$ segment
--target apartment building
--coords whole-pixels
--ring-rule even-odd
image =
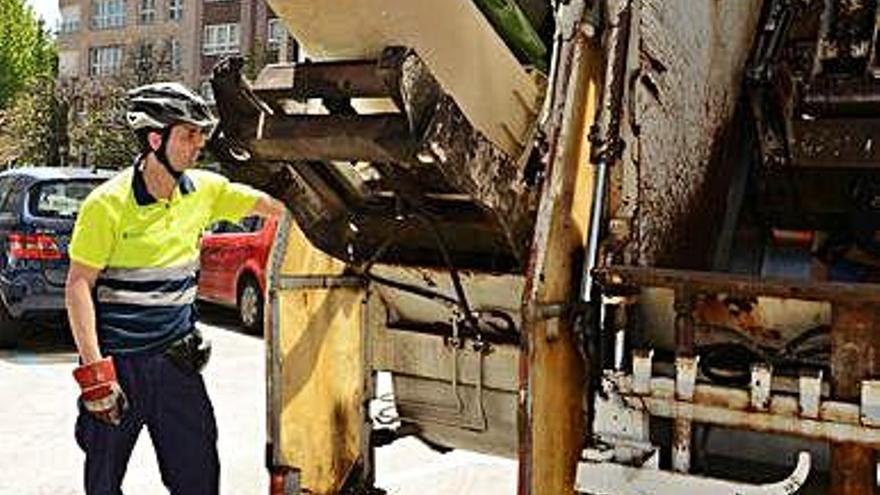
[[[141,67],[142,61],[161,65],[165,73],[211,97],[207,83],[212,66],[223,56],[234,55],[252,56],[264,63],[295,59],[297,53],[296,44],[264,0],[58,0],[62,19],[58,29],[59,73],[62,78],[97,78],[117,74],[127,67]]]

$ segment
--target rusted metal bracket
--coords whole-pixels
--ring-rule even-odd
[[[675,416],[674,421],[672,455],[672,470],[682,473],[690,472],[691,461],[692,419],[684,416]],[[683,356],[677,356],[675,364],[676,373],[675,378],[675,398],[684,403],[691,402],[694,398],[698,368],[699,357]]]
[[[822,378],[823,374],[821,370],[813,373],[808,372],[804,372],[800,375],[798,380],[799,398],[799,412],[802,417],[813,419],[819,418],[819,412],[821,397]]]
[[[261,138],[252,142],[251,147],[256,154],[265,160],[289,161],[348,160],[391,162],[407,159],[414,152],[416,145],[410,137],[406,118],[399,114],[377,114],[361,116],[313,115],[280,116],[267,120]]]
[[[766,411],[769,407],[771,394],[772,372],[772,368],[768,365],[764,363],[757,363],[752,366],[751,372],[750,391],[750,402],[753,409],[759,411]]]

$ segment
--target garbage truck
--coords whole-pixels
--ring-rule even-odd
[[[251,81],[242,75],[242,60],[229,59],[216,66],[211,83],[221,121],[209,147],[228,173],[285,201],[292,215],[279,229],[272,257],[266,310],[267,422],[266,460],[273,494],[382,494],[375,484],[375,450],[411,435],[438,449],[467,449],[517,460],[517,494],[866,494],[877,492],[877,449],[880,443],[880,193],[880,145],[880,8],[872,0],[268,0],[303,49],[298,63],[268,65]],[[379,371],[392,377],[394,416],[375,423],[369,412]]]

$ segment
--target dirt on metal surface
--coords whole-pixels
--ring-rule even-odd
[[[394,245],[379,255],[382,262],[435,265],[445,259],[445,249],[455,266],[507,271],[523,269],[534,220],[537,190],[525,178],[531,144],[523,141],[517,155],[505,153],[472,125],[452,96],[443,90],[420,56],[410,49],[395,47],[384,51],[382,58],[375,62],[372,78],[364,74],[364,62],[352,62],[348,69],[343,63],[309,64],[301,69],[319,80],[315,85],[300,84],[301,97],[319,97],[328,91],[326,77],[344,77],[357,72],[365,86],[376,86],[374,79],[382,79],[388,87],[388,97],[395,102],[400,113],[358,114],[345,103],[323,100],[331,115],[300,113],[273,115],[261,112],[258,100],[239,76],[240,62],[215,70],[215,84],[224,135],[211,144],[230,176],[265,189],[287,203],[304,232],[317,247],[347,261],[359,262],[371,258],[390,237]],[[370,164],[378,178],[366,180],[351,164]],[[278,108],[280,102],[274,101],[268,106]],[[272,85],[270,95],[280,90]]]
[[[880,371],[880,335],[875,331],[880,321],[880,314],[874,306],[841,305],[834,307],[831,337],[832,341],[831,370],[832,396],[845,400],[858,400],[861,392],[861,380],[877,376]],[[832,495],[868,495],[876,493],[876,452],[871,448],[850,443],[833,443],[831,447],[831,457]]]
[[[761,0],[694,1],[690,0],[642,0],[634,3],[638,57],[630,77],[632,86],[628,111],[628,117],[634,140],[625,144],[633,150],[624,154],[624,161],[633,161],[638,178],[638,211],[632,241],[637,244],[638,264],[692,267],[698,267],[709,250],[723,206],[723,190],[713,190],[712,175],[717,174],[719,141],[733,116],[743,72],[749,53],[762,4]]]

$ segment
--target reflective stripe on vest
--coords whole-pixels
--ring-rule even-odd
[[[180,306],[195,303],[197,292],[196,279],[199,266],[198,260],[176,267],[146,268],[109,268],[102,271],[96,282],[96,298],[99,303],[110,304],[123,304],[145,306]]]

